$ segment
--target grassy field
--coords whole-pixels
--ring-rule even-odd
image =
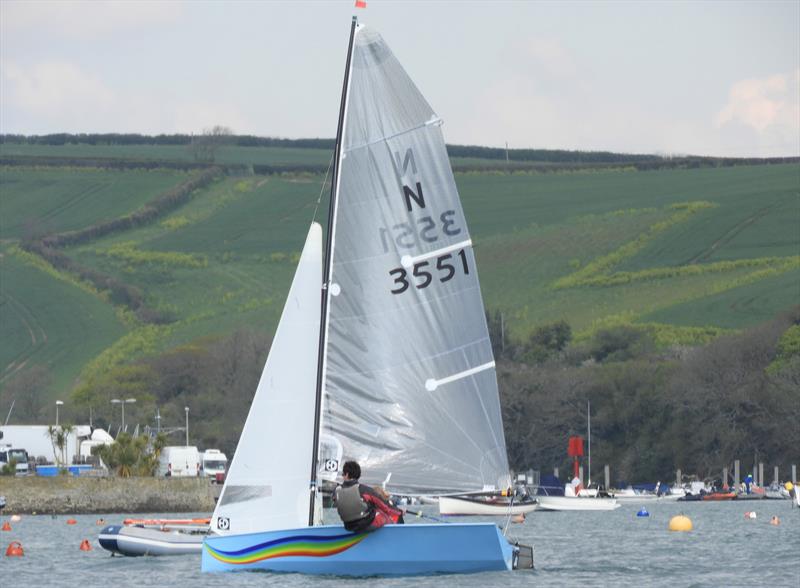
[[[628,322],[669,325],[675,342],[692,342],[696,334],[688,328],[737,329],[766,319],[800,300],[800,165],[764,166],[642,172],[618,171],[559,174],[458,174],[456,178],[474,242],[486,307],[504,311],[511,337],[524,338],[535,326],[564,317],[581,337],[600,326]],[[153,223],[63,250],[75,261],[142,289],[149,306],[169,313],[175,322],[159,326],[143,326],[105,301],[102,295],[13,253],[12,244],[32,225],[54,230],[74,229],[130,212],[188,176],[181,173],[42,168],[3,168],[0,184],[3,190],[2,335],[5,339],[0,366],[8,373],[25,361],[51,364],[61,389],[79,375],[198,339],[221,336],[243,326],[269,332],[275,328],[321,186],[322,176],[272,176],[226,177],[197,192],[189,202]],[[319,150],[245,148],[228,156],[242,160],[295,163],[320,156]],[[185,148],[133,146],[103,151],[107,155],[147,158],[188,157]],[[325,201],[316,217],[324,222]],[[49,149],[35,146],[37,156]]]
[[[19,370],[35,365],[49,365],[53,376],[53,390],[65,391],[70,388],[81,367],[126,333],[127,329],[116,316],[114,308],[99,297],[30,264],[6,247],[0,254],[0,321],[3,343],[0,347],[0,384]]]
[[[31,234],[39,234],[72,230],[87,226],[98,220],[114,218],[137,208],[158,194],[181,181],[187,174],[165,171],[128,171],[124,173],[106,170],[57,168],[19,168],[5,167],[0,174],[0,232],[2,239],[19,239]]]

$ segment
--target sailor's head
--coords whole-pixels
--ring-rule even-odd
[[[358,463],[354,461],[346,461],[343,466],[342,472],[344,480],[358,480],[361,475],[361,469]]]

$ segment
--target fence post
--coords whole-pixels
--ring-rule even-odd
[[[738,493],[740,486],[740,462],[738,459],[734,461],[734,483]]]
[[[763,488],[765,486],[764,481],[764,466],[763,462],[759,462],[758,466],[759,478],[758,485]]]
[[[682,480],[681,469],[677,469],[676,474],[676,484],[679,489],[682,485]]]
[[[610,468],[608,464],[607,463],[604,467],[604,475],[605,487],[607,491],[610,487]]]

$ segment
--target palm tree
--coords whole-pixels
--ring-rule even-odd
[[[58,454],[56,450],[56,437],[58,429],[57,427],[52,425],[48,425],[46,433],[50,440],[52,445],[54,458],[57,463],[58,461]]]
[[[67,465],[67,458],[66,454],[68,447],[69,436],[74,432],[75,428],[73,425],[65,424],[60,426],[55,438],[55,442],[61,453],[61,465]]]

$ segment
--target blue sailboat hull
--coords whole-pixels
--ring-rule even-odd
[[[369,533],[356,534],[348,532],[341,526],[325,526],[228,536],[210,536],[205,539],[202,552],[202,572],[250,570],[355,576],[435,574],[512,570],[516,549],[500,532],[497,526],[489,523],[455,524],[420,524],[390,525]]]

